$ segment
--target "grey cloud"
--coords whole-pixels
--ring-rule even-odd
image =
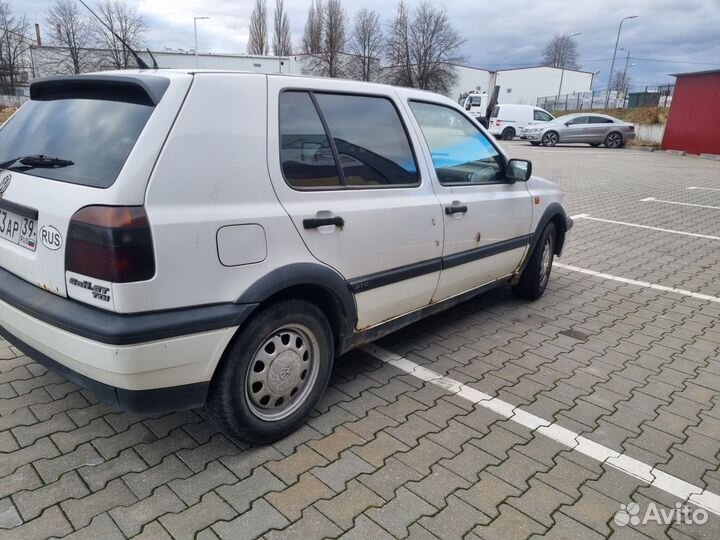
[[[709,69],[711,65],[659,62],[639,59],[662,59],[720,65],[720,3],[716,0],[603,0],[507,0],[503,2],[468,0],[448,0],[438,4],[445,7],[457,28],[466,40],[464,51],[468,64],[492,69],[538,64],[543,44],[556,32],[582,32],[578,39],[582,69],[594,72],[600,70],[597,85],[606,85],[619,20],[624,16],[636,15],[640,18],[624,23],[620,46],[630,50],[636,64],[630,72],[635,84],[650,84],[672,82],[669,73]],[[193,48],[193,15],[210,15],[212,20],[199,22],[200,49],[216,52],[242,53],[245,49],[248,20],[252,7],[252,0],[218,0],[208,3],[197,0],[129,0],[148,16],[149,26],[148,43],[155,48]],[[299,42],[310,0],[286,0],[295,46]],[[345,10],[351,16],[361,5],[377,10],[387,23],[397,9],[395,0],[365,0],[361,3],[345,0]],[[16,12],[26,10],[30,19],[42,21],[43,13],[52,0],[10,0]],[[616,69],[624,65],[624,52],[619,52]],[[412,8],[419,0],[406,0]],[[268,0],[271,12],[274,1]]]

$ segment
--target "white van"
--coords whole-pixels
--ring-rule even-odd
[[[520,298],[538,299],[547,285],[554,255],[559,255],[573,221],[567,217],[564,193],[549,181],[533,176],[530,161],[509,158],[454,101],[425,91],[335,79],[189,70],[130,70],[34,80],[29,99],[0,130],[0,335],[24,353],[73,382],[93,391],[98,399],[129,411],[151,413],[205,406],[223,431],[253,442],[275,441],[297,428],[316,405],[329,379],[334,357],[491,288],[510,285]]]
[[[491,114],[488,129],[490,133],[505,140],[511,140],[515,137],[520,134],[521,130],[528,125],[541,124],[551,121],[555,119],[550,113],[541,108],[529,105],[515,104],[500,104],[495,106]]]
[[[486,113],[487,111],[489,98],[486,92],[480,93],[473,92],[467,95],[462,104],[462,105],[468,113],[477,120],[485,127],[487,127]]]

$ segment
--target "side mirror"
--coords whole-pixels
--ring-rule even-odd
[[[465,109],[469,111],[471,109],[471,105],[469,104],[468,103],[465,107]]]
[[[532,164],[530,161],[521,159],[511,159],[508,163],[506,175],[509,181],[512,183],[519,181],[523,182],[529,180],[532,175]]]

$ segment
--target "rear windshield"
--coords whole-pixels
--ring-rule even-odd
[[[40,100],[29,100],[0,130],[0,168],[19,171],[31,175],[58,181],[106,189],[113,184],[152,112],[155,107],[143,103],[87,98],[71,98]]]
[[[495,118],[498,116],[499,112],[499,106],[495,106],[492,111],[491,116],[491,118]]]

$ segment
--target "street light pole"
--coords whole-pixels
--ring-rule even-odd
[[[556,100],[556,108],[560,98],[564,75],[565,55],[567,46],[564,41],[561,51],[561,58],[560,56],[561,64],[561,74],[560,83]],[[567,37],[562,39],[567,39],[568,44],[573,37],[581,35],[583,33],[574,33]]]
[[[194,21],[194,40],[195,46],[194,50],[195,62],[195,68],[199,67],[198,53],[198,49],[197,26],[197,20],[205,20],[211,18],[206,16],[199,17],[193,17]]]
[[[610,88],[612,83],[612,79],[614,71],[614,65],[616,57],[622,25],[625,20],[631,19],[638,18],[638,16],[629,16],[621,19],[618,30],[615,47],[612,60],[609,78],[606,94],[605,104],[605,108],[607,108],[609,103]]]

